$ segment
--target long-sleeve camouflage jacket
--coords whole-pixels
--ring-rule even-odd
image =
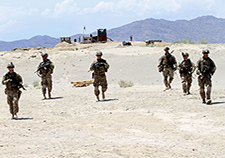
[[[48,61],[44,61],[39,64],[38,69],[40,68],[39,72],[38,73],[43,77],[47,77],[52,75],[50,74],[52,74],[54,69],[54,65],[53,62],[48,59],[46,60]]]
[[[3,85],[6,85],[6,89],[9,90],[19,90],[21,84],[22,86],[23,82],[23,81],[21,76],[15,72],[11,73],[10,72],[6,73],[3,77],[2,82]]]
[[[216,66],[212,59],[209,57],[205,58],[204,57],[200,58],[197,62],[197,72],[195,72],[199,75],[204,74],[207,70],[208,72],[206,73],[210,73],[208,74],[212,75],[214,74],[216,70]]]
[[[174,69],[177,69],[177,62],[175,57],[169,53],[170,54],[166,54],[162,56],[159,60],[158,68],[159,67],[161,66],[165,68],[170,68],[170,67]]]
[[[99,76],[104,75],[105,75],[105,71],[106,73],[109,67],[109,65],[106,60],[102,59],[98,59],[96,60],[91,64],[90,69],[92,71],[94,71],[94,75],[101,75]]]

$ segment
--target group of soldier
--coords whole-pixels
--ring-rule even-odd
[[[159,60],[158,69],[159,67],[159,72],[162,72],[164,78],[165,90],[167,90],[171,89],[171,84],[174,78],[174,71],[179,70],[182,86],[184,96],[185,95],[189,95],[190,93],[190,89],[192,82],[192,75],[197,68],[196,73],[198,76],[198,84],[200,88],[200,95],[202,99],[202,103],[211,104],[212,101],[211,98],[212,81],[211,80],[212,75],[215,73],[216,69],[215,63],[213,61],[208,55],[210,54],[209,50],[203,50],[202,52],[203,56],[197,61],[197,65],[195,67],[195,65],[189,58],[188,59],[189,55],[188,53],[183,53],[182,51],[183,61],[177,66],[176,58],[169,51],[169,47],[164,48],[165,53]],[[206,93],[205,91],[206,88]]]
[[[200,94],[203,103],[210,104],[211,102],[211,91],[212,85],[211,76],[215,73],[216,67],[212,59],[208,57],[209,50],[202,50],[203,57],[199,59],[196,67],[194,64],[189,58],[189,53],[182,53],[183,61],[177,66],[176,58],[169,51],[169,47],[164,48],[165,54],[160,58],[158,68],[159,66],[159,72],[163,73],[165,87],[165,91],[171,89],[171,84],[174,78],[174,73],[178,68],[181,78],[183,91],[184,95],[189,95],[192,82],[192,75],[197,67],[196,73],[198,76],[198,83],[200,87]],[[9,104],[10,112],[12,116],[12,120],[18,118],[17,114],[19,110],[18,102],[22,93],[20,89],[21,88],[25,89],[22,84],[23,84],[23,80],[21,76],[14,71],[15,66],[12,62],[7,66],[8,72],[3,76],[2,83],[4,85],[6,85],[5,93],[7,96],[7,103]],[[109,68],[109,65],[106,60],[102,58],[102,52],[97,50],[96,55],[96,60],[92,63],[90,67],[90,71],[93,71],[92,76],[93,79],[94,93],[98,101],[100,101],[99,94],[100,96],[100,91],[99,86],[101,86],[101,92],[103,101],[105,98],[105,92],[108,86],[106,77],[106,73]],[[45,53],[41,55],[43,60],[39,65],[37,71],[38,75],[41,79],[43,99],[47,99],[46,94],[48,89],[48,97],[52,98],[51,94],[52,88],[52,75],[54,68],[53,62],[48,59],[48,55],[49,54]],[[206,86],[206,92],[204,91]]]
[[[12,62],[8,64],[7,69],[8,67],[8,72],[3,76],[2,83],[4,85],[6,85],[5,92],[5,93],[7,96],[7,102],[9,105],[10,112],[12,116],[12,119],[16,119],[18,118],[17,113],[19,112],[19,108],[18,104],[22,91],[19,89],[22,88],[25,90],[25,89],[22,84],[23,84],[23,80],[21,76],[17,73],[14,70],[15,67],[13,63]],[[51,98],[52,84],[52,75],[54,67],[54,64],[48,58],[48,54],[46,53],[44,54],[42,54],[43,61],[40,63],[36,72],[38,72],[38,74],[41,78],[42,79],[41,82],[42,87],[43,99],[46,99],[46,89],[48,89],[48,97]]]
[[[18,117],[19,107],[18,103],[22,92],[20,89],[21,88],[25,89],[22,84],[23,84],[23,80],[21,76],[17,73],[14,70],[15,66],[12,62],[8,64],[7,69],[8,67],[8,72],[3,76],[2,83],[4,85],[6,85],[5,92],[7,96],[7,102],[9,105],[10,112],[12,116],[12,119],[17,119]],[[100,85],[102,88],[102,99],[105,99],[105,95],[104,93],[107,89],[107,82],[105,72],[107,72],[109,65],[106,61],[106,60],[102,59],[102,55],[103,55],[101,51],[97,51],[96,54],[97,60],[96,60],[91,64],[90,71],[94,71],[92,77],[93,75],[94,81],[93,83],[94,87],[94,93],[96,96],[98,101],[100,101],[99,96],[100,92],[99,87]],[[37,71],[39,77],[41,77],[42,92],[43,96],[43,100],[47,99],[46,94],[48,90],[48,98],[50,99],[52,98],[51,94],[52,88],[52,74],[54,69],[54,65],[52,61],[48,59],[48,55],[49,54],[45,53],[41,55],[43,60],[39,65]]]

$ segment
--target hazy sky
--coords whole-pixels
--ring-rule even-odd
[[[0,40],[5,41],[11,41],[30,38],[37,35],[47,35],[58,38],[61,36],[69,36],[81,33],[90,33],[95,31],[99,28],[105,28],[109,29],[121,26],[137,20],[143,20],[149,18],[172,20],[172,21],[177,20],[184,19],[188,20],[196,18],[200,16],[211,15],[221,18],[225,18],[225,0],[0,0]],[[86,31],[83,30],[84,26],[86,27]]]

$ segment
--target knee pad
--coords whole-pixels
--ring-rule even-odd
[[[107,89],[108,88],[102,88],[102,92],[104,93]]]

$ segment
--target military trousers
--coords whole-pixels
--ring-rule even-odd
[[[192,75],[188,74],[182,74],[181,76],[181,80],[183,91],[183,93],[185,93],[189,92],[192,82]]]
[[[44,76],[46,77],[42,77],[41,86],[42,84],[42,92],[45,96],[46,92],[46,89],[48,89],[49,94],[52,90],[52,77],[50,76]]]
[[[10,113],[13,115],[17,114],[19,111],[19,107],[18,103],[22,92],[19,90],[6,90],[7,98],[7,102],[9,105]]]
[[[95,95],[98,96],[100,94],[99,87],[100,85],[102,88],[102,93],[104,93],[107,89],[108,84],[107,83],[106,76],[104,75],[94,75],[94,79],[93,86],[95,87],[94,90]]]
[[[174,77],[174,70],[170,67],[168,68],[163,68],[163,71],[164,83],[167,88],[171,83]],[[169,76],[169,81],[168,79]]]
[[[211,93],[212,85],[211,78],[207,77],[206,76],[203,80],[200,75],[198,78],[198,84],[200,88],[200,95],[202,99],[211,99]],[[206,89],[206,94],[205,91],[205,87]]]

